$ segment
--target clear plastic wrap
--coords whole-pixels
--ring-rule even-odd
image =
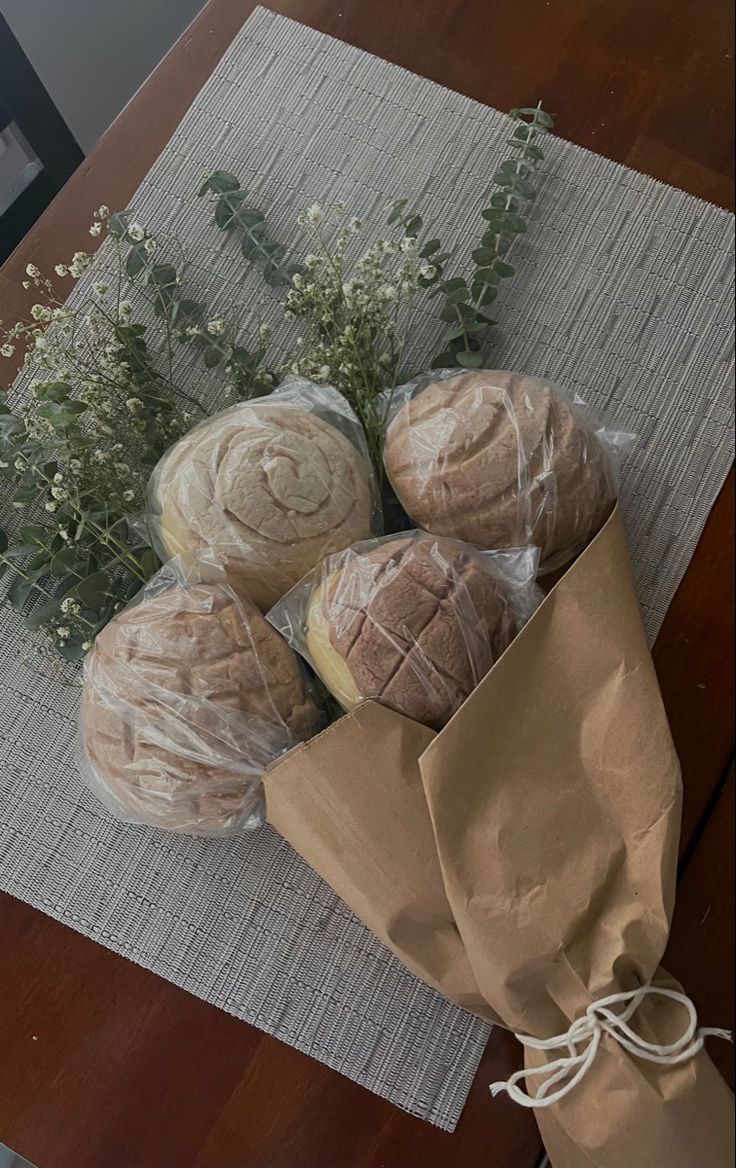
[[[384,396],[387,418],[384,464],[394,491],[414,523],[431,532],[468,541],[488,550],[534,544],[541,549],[540,571],[549,572],[567,563],[587,544],[606,519],[618,494],[618,467],[636,437],[603,424],[578,400],[574,401],[551,384],[519,372],[439,370],[415,379]]]
[[[485,553],[455,540],[412,531],[359,543],[326,559],[269,611],[267,618],[310,663],[342,708],[349,711],[362,700],[373,699],[434,729],[441,729],[501,655],[542,598],[534,583],[539,551],[534,547],[503,553]]]
[[[117,818],[190,835],[222,836],[257,827],[264,819],[260,777],[272,760],[322,728],[323,716],[302,663],[261,613],[229,585],[224,571],[213,552],[178,557],[167,563],[100,633],[85,661],[79,737],[79,768],[90,789]]]
[[[199,424],[166,452],[152,473],[149,488],[149,518],[152,541],[161,559],[206,547],[216,547],[227,567],[233,586],[265,611],[325,555],[381,532],[379,496],[362,429],[347,400],[335,389],[292,376],[270,395],[235,405]]]

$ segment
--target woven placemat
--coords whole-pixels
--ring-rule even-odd
[[[3,707],[0,759],[0,887],[231,1013],[281,1038],[411,1112],[451,1130],[459,1117],[489,1029],[416,981],[368,932],[315,874],[269,829],[231,841],[195,841],[115,823],[80,785],[72,755],[77,693],[33,668],[21,625],[4,609],[0,625],[7,651],[0,666]],[[513,249],[517,276],[499,301],[492,364],[550,377],[642,437],[623,474],[622,501],[648,633],[654,638],[733,457],[730,423],[733,326],[732,216],[562,140],[551,141],[529,232]],[[237,171],[269,216],[276,237],[294,239],[296,213],[309,203],[342,200],[378,232],[389,198],[406,195],[448,244],[477,231],[477,215],[509,129],[504,115],[263,9],[247,22],[131,203],[156,235],[176,231],[195,257],[194,284],[216,307],[251,296],[255,321],[278,321],[278,302],[228,249],[194,194],[205,167]],[[179,374],[186,387],[218,401],[218,379],[185,362]],[[436,349],[438,322],[425,315],[416,333],[416,363]],[[104,253],[88,278],[105,266]]]

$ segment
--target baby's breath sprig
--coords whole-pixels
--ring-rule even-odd
[[[414,236],[405,233],[403,238],[379,239],[366,248],[359,247],[363,224],[356,217],[347,218],[344,206],[338,205],[328,213],[318,204],[311,205],[298,219],[307,233],[311,250],[304,260],[303,270],[293,274],[285,305],[285,315],[303,321],[304,335],[298,339],[296,355],[283,371],[297,373],[319,383],[328,383],[340,389],[352,404],[362,424],[372,460],[380,481],[383,475],[382,453],[385,409],[378,396],[398,380],[419,293],[437,279],[437,270]]]

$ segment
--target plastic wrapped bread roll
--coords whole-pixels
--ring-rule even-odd
[[[541,598],[534,582],[538,554],[536,548],[494,556],[454,540],[414,531],[359,544],[327,559],[268,613],[268,618],[307,659],[344,710],[350,710],[362,700],[374,699],[434,729],[442,728],[506,648]]]
[[[385,468],[400,502],[415,523],[434,533],[470,541],[482,548],[495,549],[534,544],[541,549],[541,571],[549,571],[570,561],[602,526],[617,496],[617,459],[631,444],[634,436],[605,429],[587,411],[549,383],[521,373],[483,370],[471,372],[444,371],[415,380],[393,392],[385,445]]]
[[[380,532],[376,486],[361,427],[346,400],[335,389],[292,377],[270,396],[237,405],[201,423],[166,452],[153,473],[148,493],[153,540],[162,558],[215,546],[226,564],[233,586],[265,611],[325,555]]]
[[[212,557],[181,557],[170,562],[145,587],[138,597],[103,629],[85,661],[80,724],[80,770],[94,793],[116,817],[190,835],[219,836],[258,826],[262,820],[261,775],[272,760],[320,729],[321,715],[302,666],[291,648],[251,603],[236,595]]]

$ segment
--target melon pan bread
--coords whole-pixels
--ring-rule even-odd
[[[208,547],[216,548],[226,564],[231,585],[265,611],[325,555],[370,536],[374,504],[372,477],[366,458],[338,428],[313,411],[293,402],[265,399],[231,408],[195,428],[166,453],[152,477],[150,496],[154,530],[164,557]]]
[[[505,582],[489,571],[475,551],[453,540],[413,533],[381,541],[369,551],[333,558],[344,563],[331,572],[323,572],[306,611],[306,654],[325,684],[345,709],[351,709],[363,699],[375,699],[434,729],[440,729],[466,699],[510,641],[518,628]]]
[[[453,375],[431,382],[408,398],[394,416],[387,430],[385,461],[389,478],[404,508],[420,527],[492,549],[517,547],[531,543],[541,548],[543,568],[550,569],[569,561],[602,525],[616,497],[615,473],[611,458],[590,421],[559,390],[536,378],[518,373],[484,370]]]
[[[220,584],[174,584],[121,612],[99,635],[85,663],[81,716],[82,770],[93,790],[118,816],[176,832],[204,835],[224,834],[258,821],[261,773],[275,757],[315,732],[321,719],[295,654],[257,609]]]

